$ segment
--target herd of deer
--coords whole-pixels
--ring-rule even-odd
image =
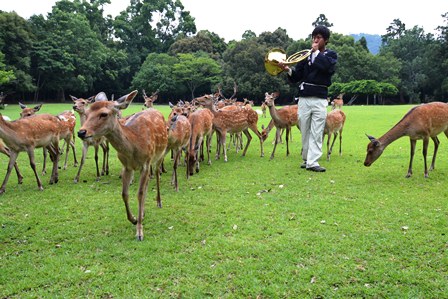
[[[258,137],[260,146],[260,156],[264,157],[263,144],[272,128],[276,128],[273,150],[270,159],[274,158],[276,146],[280,141],[282,131],[286,130],[286,155],[289,155],[289,138],[291,130],[295,125],[299,130],[297,105],[288,105],[277,109],[274,104],[279,93],[266,93],[263,104],[270,113],[271,121],[267,128],[258,131],[258,114],[249,102],[241,103],[223,97],[221,92],[195,98],[191,103],[181,101],[175,105],[170,105],[172,109],[167,119],[152,104],[157,98],[157,91],[148,97],[143,90],[145,101],[144,110],[126,117],[121,116],[121,111],[129,106],[138,92],[134,91],[116,100],[108,100],[104,93],[85,99],[71,96],[74,110],[79,114],[81,125],[77,135],[84,142],[81,161],[74,183],[78,182],[89,146],[95,147],[95,160],[98,180],[100,176],[108,173],[109,143],[116,149],[119,159],[122,164],[122,197],[125,204],[128,220],[137,226],[136,236],[138,240],[143,240],[143,229],[144,205],[150,177],[156,176],[157,206],[161,208],[160,181],[160,173],[164,171],[163,162],[166,155],[171,151],[173,162],[172,184],[178,192],[177,168],[181,160],[182,152],[185,152],[186,174],[187,178],[197,172],[207,152],[207,163],[211,164],[210,149],[213,132],[216,132],[217,143],[215,159],[219,159],[222,152],[225,162],[228,158],[226,142],[227,133],[234,139],[234,143],[238,148],[242,143],[242,132],[246,137],[246,143],[242,155],[245,156],[252,139],[251,131]],[[37,114],[41,107],[37,106],[30,108],[20,104],[22,111],[20,120],[8,121],[0,115],[0,151],[10,157],[6,174],[0,189],[1,195],[4,191],[13,167],[16,171],[19,184],[24,180],[15,161],[20,151],[28,152],[31,167],[35,175],[39,190],[43,189],[34,160],[34,148],[44,148],[44,158],[48,150],[53,164],[50,184],[58,182],[59,141],[64,139],[66,146],[65,170],[70,146],[73,151],[75,167],[77,163],[74,142],[76,116],[72,111],[66,111],[58,115]],[[378,158],[389,144],[400,137],[409,135],[411,142],[411,157],[407,177],[411,176],[413,159],[416,140],[423,139],[424,143],[425,177],[429,176],[426,161],[428,139],[433,138],[435,146],[431,169],[433,169],[439,142],[437,135],[443,132],[448,136],[448,104],[436,102],[413,107],[391,130],[378,139],[368,136],[370,140],[364,165],[369,166]],[[342,98],[340,102],[333,101],[332,110],[328,113],[324,134],[328,135],[327,142],[327,160],[329,160],[335,140],[339,135],[339,154],[342,155],[342,133],[346,117],[342,109]],[[129,187],[136,170],[140,171],[138,194],[138,214],[136,218],[132,213],[129,204]],[[101,173],[98,164],[98,153],[100,146],[103,151],[103,167]]]

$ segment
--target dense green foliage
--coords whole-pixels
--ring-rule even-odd
[[[259,157],[259,145],[254,138],[245,157],[231,149],[228,153],[229,161],[213,160],[211,165],[202,164],[200,172],[185,180],[185,166],[179,166],[179,193],[170,184],[172,162],[168,155],[165,162],[168,171],[161,179],[163,209],[156,208],[154,180],[150,181],[146,204],[145,239],[141,242],[135,241],[135,227],[127,220],[121,196],[120,165],[115,153],[111,152],[110,175],[96,182],[92,147],[89,151],[79,184],[72,183],[77,170],[71,163],[67,170],[60,170],[59,183],[48,185],[48,175],[43,177],[44,190],[39,193],[25,153],[19,154],[19,165],[25,177],[22,185],[17,185],[15,174],[11,175],[5,194],[0,196],[0,298],[324,298],[446,298],[448,270],[447,206],[448,162],[447,139],[442,135],[435,169],[426,180],[423,175],[422,142],[417,142],[413,177],[406,179],[409,155],[409,138],[401,138],[388,146],[381,157],[369,168],[362,166],[368,141],[364,133],[379,137],[394,125],[412,107],[408,105],[393,106],[344,106],[347,119],[343,134],[343,153],[340,157],[335,150],[330,161],[320,161],[328,170],[324,173],[311,173],[300,168],[300,132],[294,128],[290,156],[286,157],[285,144],[278,144],[275,158],[270,161],[273,133],[265,143],[265,157]],[[70,108],[69,104],[45,104],[40,112],[57,113]],[[9,105],[3,113],[14,119],[19,116],[19,105]],[[131,186],[131,207],[135,214],[137,183]],[[5,176],[7,156],[0,155],[0,179]],[[141,111],[140,105],[130,105],[124,114]],[[42,153],[37,149],[36,156],[39,171],[42,165]],[[259,119],[259,126],[268,124],[270,116]],[[157,109],[168,115],[169,107],[157,105]],[[76,146],[80,158],[81,142],[77,137]],[[217,148],[214,137],[212,152]],[[431,160],[432,143],[429,151]]]
[[[89,96],[101,91],[111,94],[123,94],[131,88],[154,90],[160,90],[159,102],[183,100],[215,91],[218,85],[222,87],[224,94],[231,93],[235,82],[238,86],[237,97],[251,99],[258,104],[266,91],[277,91],[281,92],[280,103],[290,102],[297,94],[297,90],[290,85],[283,75],[272,77],[264,70],[264,56],[272,47],[283,48],[290,55],[300,50],[310,49],[309,35],[296,41],[289,37],[286,29],[278,28],[271,32],[263,32],[258,36],[248,28],[243,34],[241,40],[224,41],[218,34],[207,30],[196,32],[195,18],[184,8],[180,0],[131,0],[128,7],[114,18],[104,15],[103,7],[109,4],[110,0],[59,0],[47,16],[35,15],[26,20],[14,13],[0,11],[0,53],[4,54],[4,67],[0,66],[0,72],[11,72],[15,79],[8,75],[6,80],[0,81],[0,88],[7,96],[6,100],[15,103],[19,98],[23,101],[65,101],[73,93]],[[357,104],[365,104],[373,97],[377,103],[417,103],[437,100],[445,101],[448,95],[448,47],[447,32],[448,12],[441,12],[441,22],[436,35],[426,33],[419,26],[409,29],[398,19],[393,20],[383,36],[379,53],[375,55],[370,52],[367,38],[356,39],[333,31],[328,47],[337,51],[339,58],[337,71],[333,79],[341,88],[331,90],[331,96],[336,96],[338,91],[343,90],[347,99]],[[186,66],[181,54],[192,55],[190,66],[202,65],[195,73],[195,84],[185,76],[192,70],[171,69],[173,65]],[[311,25],[324,24],[331,28],[334,24],[321,13]],[[352,80],[370,88],[361,91],[351,88]],[[164,68],[157,55],[169,55],[171,59],[161,56],[163,62],[170,61]],[[392,85],[396,88],[384,88],[384,84]]]

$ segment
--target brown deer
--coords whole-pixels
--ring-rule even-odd
[[[195,101],[211,111],[213,115],[213,125],[217,133],[219,142],[218,142],[216,159],[219,159],[220,151],[221,147],[224,151],[224,161],[227,162],[226,135],[228,133],[232,134],[233,133],[243,132],[247,138],[247,142],[243,151],[242,156],[245,156],[246,153],[251,141],[252,137],[248,130],[249,128],[256,134],[260,141],[260,145],[261,157],[264,157],[262,136],[257,127],[258,115],[253,109],[248,109],[220,110],[221,111],[216,110],[213,101],[213,95],[206,95],[195,99]]]
[[[343,95],[345,94],[341,94],[331,102],[332,110],[337,109],[342,109],[343,105]]]
[[[208,165],[211,165],[210,150],[212,134],[213,134],[213,115],[210,110],[206,109],[198,109],[188,115],[190,116],[188,118],[191,125],[191,133],[188,151],[187,166],[187,178],[193,175],[194,169],[198,174],[200,167],[200,162],[204,160],[203,146],[203,142],[205,138],[207,156],[208,158]]]
[[[327,161],[330,161],[330,157],[336,139],[339,134],[339,155],[342,155],[342,133],[346,118],[345,113],[339,109],[329,111],[326,118],[326,122],[324,130],[324,136],[328,134],[327,143]],[[333,140],[330,148],[330,141],[333,134]]]
[[[169,150],[173,152],[173,172],[171,182],[172,185],[174,185],[175,191],[179,191],[178,184],[177,173],[177,169],[183,149],[186,149],[189,145],[191,133],[191,125],[187,117],[184,115],[174,112],[169,116],[168,123],[168,144],[166,154]]]
[[[106,137],[112,146],[116,149],[119,159],[123,166],[122,173],[122,197],[126,208],[127,218],[130,222],[136,225],[136,236],[137,240],[143,240],[143,221],[145,210],[145,200],[147,192],[151,168],[156,176],[157,194],[156,198],[158,207],[162,207],[160,192],[160,172],[157,171],[160,167],[165,154],[168,139],[166,126],[164,117],[160,112],[155,109],[150,108],[137,113],[122,121],[118,119],[118,111],[127,107],[138,93],[136,90],[120,98],[117,102],[111,101],[102,101],[93,103],[86,112],[86,120],[78,132],[78,136],[84,140],[102,137]],[[140,178],[139,187],[137,195],[138,199],[138,216],[136,219],[130,210],[129,201],[129,191],[130,183],[135,170],[140,170]]]
[[[265,102],[263,101],[261,105],[262,117],[266,118],[267,117],[266,113],[267,109],[267,106]]]
[[[281,138],[282,129],[286,129],[286,145],[287,151],[286,155],[289,156],[289,140],[291,129],[294,125],[299,129],[298,118],[298,105],[285,106],[280,109],[276,109],[275,104],[275,99],[280,95],[277,92],[270,94],[266,92],[265,95],[265,103],[268,107],[273,122],[276,128],[276,134],[274,146],[270,159],[274,158],[276,147]],[[263,138],[264,141],[267,137],[267,131],[265,128],[266,135]]]
[[[159,90],[158,90],[151,95],[152,96],[147,96],[145,91],[143,88],[143,97],[145,102],[144,103],[144,107],[148,108],[152,108],[153,107],[153,103],[158,99],[158,94]]]
[[[75,184],[79,182],[80,174],[82,170],[87,154],[88,149],[89,145],[94,147],[94,156],[96,168],[96,181],[99,181],[100,177],[105,174],[108,175],[109,173],[109,167],[108,163],[109,157],[109,146],[108,142],[105,137],[101,137],[83,140],[83,145],[81,161],[79,167],[77,174],[74,179]],[[95,101],[95,97],[91,97],[87,99],[79,98],[70,95],[73,102],[73,109],[79,114],[81,126],[82,126],[86,119],[86,111],[88,106],[91,102]],[[98,151],[101,146],[103,153],[103,161],[101,174],[100,172],[98,162]]]
[[[431,102],[433,103],[424,104],[414,107],[404,115],[404,116],[398,123],[382,136],[377,139],[371,136],[367,135],[370,141],[367,147],[367,154],[364,163],[365,166],[371,166],[381,155],[387,146],[399,138],[405,136],[409,136],[411,149],[410,154],[410,160],[408,170],[406,176],[408,179],[412,174],[412,166],[416,143],[416,140],[423,139],[424,175],[426,179],[429,175],[427,165],[427,154],[429,139],[430,137],[434,143],[434,153],[430,170],[433,170],[439,143],[437,136],[443,131],[448,138],[448,104],[440,102]]]
[[[32,108],[28,107],[20,102],[19,101],[19,105],[22,110],[21,110],[20,114],[20,118],[22,118],[34,115],[35,114],[41,109],[42,105],[42,104],[37,105]]]
[[[49,184],[58,183],[58,177],[59,144],[60,120],[55,116],[48,114],[41,114],[9,122],[4,120],[0,113],[0,137],[9,149],[9,161],[6,175],[0,189],[0,194],[4,193],[6,185],[13,167],[20,152],[26,151],[29,157],[30,165],[34,172],[39,190],[44,190],[41,181],[36,171],[34,153],[34,149],[40,147],[47,147],[50,153],[50,156],[53,162],[53,169]]]

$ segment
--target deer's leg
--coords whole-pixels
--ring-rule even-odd
[[[212,162],[211,161],[210,152],[211,148],[212,134],[206,136],[206,143],[207,153],[208,161],[208,165],[211,165]]]
[[[156,185],[157,193],[156,198],[157,206],[158,208],[162,208],[161,194],[160,191],[160,173],[157,173],[156,176]],[[160,162],[159,161],[158,166],[160,166]],[[146,185],[148,185],[147,183]]]
[[[96,173],[97,173],[96,177],[96,181],[99,181],[100,179],[100,170],[99,172],[98,158],[99,146],[100,145],[96,144],[94,146],[94,157],[96,168]]]
[[[65,144],[66,150],[65,152],[66,156],[65,154],[65,159],[63,169],[66,170],[67,168],[68,157],[70,145],[70,140],[65,140]]]
[[[274,140],[274,145],[273,150],[271,154],[270,159],[271,161],[274,158],[277,145],[278,144],[281,137],[280,137],[282,133],[281,129],[279,128],[276,129],[276,134]]]
[[[74,180],[74,183],[78,183],[79,182],[80,174],[84,164],[86,158],[88,147],[89,145],[85,142],[83,142],[82,156],[81,159],[80,165],[76,176]]]
[[[290,152],[289,151],[289,143],[290,131],[291,131],[289,127],[286,127],[286,143],[287,151],[286,155],[289,156]]]
[[[42,183],[37,173],[36,168],[34,154],[34,150],[32,150],[28,149],[27,152],[29,157],[30,165],[35,175],[36,181],[37,181],[38,189],[42,191],[43,189]],[[8,166],[8,171],[9,169],[9,164]]]
[[[201,162],[200,155],[201,151],[203,147],[203,136],[200,136],[197,144],[198,148],[196,149],[195,150],[195,159],[196,173],[198,173],[200,169],[200,160]]]
[[[138,241],[143,241],[143,224],[142,224],[144,217],[145,204],[145,200],[147,193],[148,184],[150,173],[151,165],[144,165],[140,174],[140,180],[138,192],[138,215],[136,227],[136,237]],[[154,172],[157,178],[160,176],[159,169],[160,165],[154,166]]]
[[[331,155],[334,144],[337,138],[338,134],[339,133],[335,132],[333,134],[333,139],[329,152],[328,160],[330,159],[330,155]]]
[[[46,173],[46,165],[47,155],[47,151],[46,147],[43,147],[43,162],[42,171],[42,175],[45,175]]]
[[[23,180],[23,176],[22,176],[18,167],[17,161],[16,163],[15,161],[14,166],[16,173],[18,181],[18,184],[22,184]]]
[[[416,140],[414,140],[410,139],[410,159],[408,171],[406,177],[407,178],[411,177],[412,175],[412,166],[414,154],[415,152]]]
[[[431,164],[429,171],[430,171],[434,170],[435,166],[435,162],[438,149],[440,142],[437,136],[435,137],[431,137],[434,143],[434,152]]]
[[[243,131],[247,138],[247,142],[243,152],[242,156],[245,156],[248,148],[250,144],[252,137],[249,131],[247,129]]]
[[[424,177],[427,178],[429,177],[427,163],[427,153],[429,141],[429,139],[430,138],[426,137],[424,138],[423,139],[423,150],[422,150],[424,161]]]
[[[127,219],[133,224],[137,224],[137,220],[132,213],[129,206],[129,188],[133,175],[133,170],[127,169],[123,167],[121,175],[122,177],[122,198],[124,202],[126,210],[127,215]]]
[[[52,160],[53,166],[52,173],[50,179],[50,184],[57,183],[58,181],[58,165],[60,154],[59,150],[59,146],[58,142],[55,142],[55,143],[47,147],[47,151],[49,151],[51,162]]]
[[[342,129],[339,133],[339,142],[340,140],[339,149],[339,156],[342,156]]]
[[[177,191],[178,193],[178,184],[177,171],[181,150],[180,151],[179,149],[174,151],[174,155],[173,170],[172,179],[171,183],[174,185],[176,193]]]
[[[12,169],[16,163],[16,158],[17,160],[18,153],[10,151],[9,154],[9,161],[6,174],[1,187],[0,188],[0,194],[2,194],[5,192],[5,188],[9,178]],[[36,177],[38,180],[38,187],[40,181],[38,177],[36,170],[35,172],[35,167],[34,165],[34,170]],[[40,184],[40,190],[42,190],[42,184]]]
[[[78,165],[78,163],[76,155],[76,149],[74,140],[71,140],[70,143],[70,145],[72,149],[74,160],[74,167],[77,167]]]

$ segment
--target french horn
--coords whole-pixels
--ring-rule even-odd
[[[275,76],[283,72],[283,69],[278,66],[278,63],[281,62],[286,65],[293,65],[307,58],[311,55],[311,50],[303,50],[295,53],[288,57],[287,56],[285,51],[279,48],[272,48],[266,55],[264,61],[265,68],[268,73]]]

